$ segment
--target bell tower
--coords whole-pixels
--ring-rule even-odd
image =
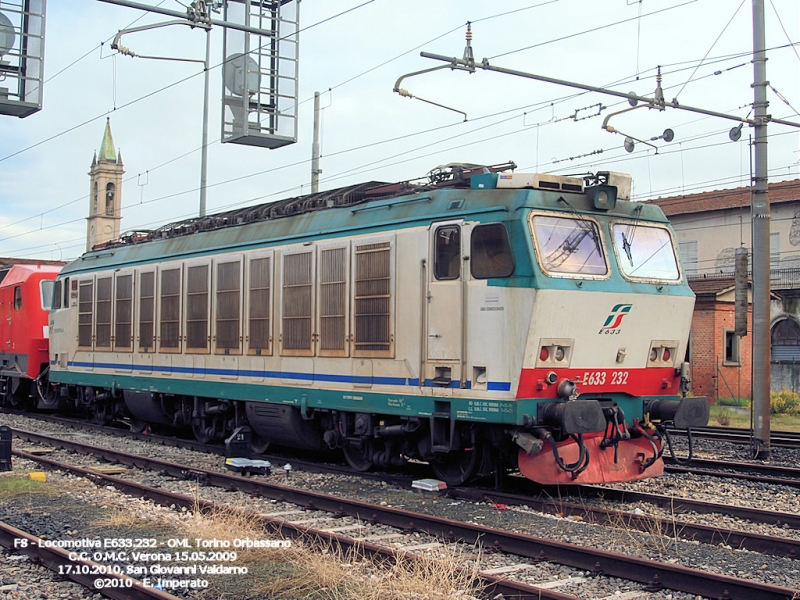
[[[120,234],[122,177],[124,173],[121,154],[115,151],[110,126],[110,121],[108,118],[99,153],[95,153],[89,173],[90,179],[90,210],[87,219],[87,252],[99,244],[118,239]]]

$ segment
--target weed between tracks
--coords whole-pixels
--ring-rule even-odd
[[[482,591],[476,571],[459,568],[459,561],[464,558],[474,558],[474,554],[427,561],[421,561],[401,556],[395,559],[384,559],[365,556],[359,547],[344,549],[329,541],[309,536],[290,539],[291,546],[284,548],[237,549],[238,557],[235,566],[249,568],[246,577],[217,577],[201,597],[206,598],[266,598],[322,600],[386,600],[399,599],[410,600],[435,598],[464,600],[477,597]],[[226,540],[243,539],[262,540],[283,538],[262,528],[245,512],[234,509],[206,511],[196,507],[187,523],[186,534],[191,538]]]

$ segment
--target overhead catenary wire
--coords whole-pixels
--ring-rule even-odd
[[[242,178],[237,178],[236,179],[228,180],[230,181],[239,180]],[[387,158],[383,160],[391,160],[391,157],[387,157]],[[353,167],[355,168],[350,170],[352,171],[359,168],[359,167]],[[376,142],[379,143],[386,143],[382,141],[380,142]],[[360,168],[364,168],[362,167],[364,166],[360,167]],[[189,153],[185,154],[188,155]],[[194,191],[196,190],[191,190]],[[151,168],[150,170],[152,170]],[[188,193],[187,191],[186,193]]]

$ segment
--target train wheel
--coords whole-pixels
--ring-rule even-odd
[[[361,472],[365,472],[374,467],[374,463],[370,459],[371,450],[370,446],[367,442],[363,442],[360,448],[356,447],[356,446],[345,443],[343,450],[346,461],[354,470]]]
[[[474,478],[481,463],[482,454],[479,448],[475,447],[470,449],[450,452],[446,453],[436,453],[434,459],[429,463],[438,479],[445,482],[449,486],[459,486],[464,484]]]
[[[49,379],[48,372],[46,371],[40,375],[39,380],[35,382],[35,393],[34,397],[36,402],[36,408],[43,410],[58,410],[61,399],[59,390],[56,386],[49,383]]]
[[[212,438],[210,431],[209,424],[205,419],[195,418],[197,419],[192,419],[192,429],[195,439],[199,442],[205,444],[209,443]]]
[[[4,387],[5,392],[3,398],[3,404],[13,409],[28,410],[31,406],[30,398],[28,393],[26,393],[27,388],[22,381],[11,378],[7,378]]]
[[[99,424],[104,425],[111,423],[113,416],[113,404],[109,402],[96,402],[92,408],[92,421]]]
[[[142,433],[146,430],[148,425],[145,421],[141,421],[135,418],[131,418],[129,425],[130,431],[134,433]]]
[[[265,454],[272,443],[267,439],[262,437],[257,434],[253,433],[251,439],[249,446],[252,453],[257,454]]]

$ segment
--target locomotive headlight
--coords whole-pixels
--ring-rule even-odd
[[[536,361],[537,366],[542,368],[551,367],[566,367],[570,364],[574,340],[563,338],[554,339],[540,339],[538,357]]]
[[[652,342],[649,354],[648,366],[659,367],[674,366],[675,356],[677,355],[678,341],[657,340]]]

